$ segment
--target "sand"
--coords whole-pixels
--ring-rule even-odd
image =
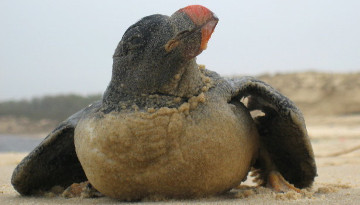
[[[315,116],[306,118],[309,134],[311,138],[316,158],[318,169],[318,175],[312,188],[306,190],[302,190],[302,195],[294,192],[282,193],[276,193],[269,189],[255,186],[249,178],[244,184],[224,195],[202,199],[190,200],[171,200],[155,202],[155,203],[186,204],[198,203],[203,204],[360,204],[360,115],[352,115],[348,116]],[[68,199],[60,197],[22,197],[13,189],[10,183],[10,178],[14,168],[27,153],[0,153],[0,204],[108,204],[125,203],[105,197],[89,199],[81,198],[74,198]],[[144,201],[143,204],[154,203],[150,201]]]

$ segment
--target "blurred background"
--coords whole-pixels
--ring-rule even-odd
[[[198,58],[198,63],[205,64],[207,68],[226,76],[254,75],[274,86],[294,101],[301,109],[305,115],[309,131],[314,141],[328,135],[334,137],[335,141],[341,139],[357,139],[360,135],[360,25],[360,1],[352,0],[341,1],[325,0],[298,0],[216,1],[173,1],[157,0],[117,1],[113,0],[103,1],[82,0],[76,1],[47,1],[43,0],[23,1],[1,0],[0,6],[0,151],[29,151],[59,123],[73,113],[95,100],[100,99],[111,77],[112,55],[125,30],[142,17],[157,13],[170,15],[178,9],[191,4],[201,4],[212,10],[220,20],[206,50]],[[355,141],[346,141],[348,146]]]

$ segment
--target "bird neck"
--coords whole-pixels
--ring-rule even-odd
[[[153,94],[157,94],[177,97],[188,98],[201,93],[201,90],[204,86],[204,82],[203,77],[195,58],[182,65],[176,72],[165,80],[164,83],[159,84],[155,84],[150,82],[152,78],[145,78],[148,76],[134,77],[130,78],[125,72],[114,73],[110,83],[107,89],[104,94],[103,102],[107,104],[116,104],[124,99],[128,99],[133,97]]]
[[[158,92],[163,94],[177,96],[175,97],[180,97],[189,98],[195,95],[196,95],[200,94],[201,90],[204,85],[202,74],[199,69],[199,65],[196,63],[196,59],[194,58],[187,63],[179,69],[177,73],[165,84],[160,88]]]

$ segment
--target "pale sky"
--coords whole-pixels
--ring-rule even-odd
[[[223,75],[239,74],[254,75],[265,73],[292,72],[309,70],[333,72],[360,72],[360,0],[267,0],[201,1],[137,0],[131,1],[109,0],[103,1],[81,0],[64,0],[60,1],[40,0],[0,0],[0,101],[15,99],[28,99],[45,95],[65,94],[69,93],[84,94],[103,93],[111,77],[112,55],[125,30],[142,17],[157,13],[170,15],[178,9],[191,4],[201,4],[212,10],[220,19],[207,49],[198,58],[198,62]]]

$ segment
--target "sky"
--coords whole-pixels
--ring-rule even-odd
[[[340,72],[360,72],[360,1],[356,0],[272,0],[202,1],[138,0],[130,1],[108,0],[104,1],[82,0],[64,0],[60,1],[42,0],[0,0],[0,101],[27,99],[49,95],[72,93],[86,95],[104,92],[111,77],[112,55],[125,30],[142,17],[156,13],[170,15],[177,10],[190,4],[200,4],[206,6],[216,14],[220,20],[206,50],[196,59],[198,63],[205,64],[208,69],[215,71],[222,75],[252,75],[307,71]]]

